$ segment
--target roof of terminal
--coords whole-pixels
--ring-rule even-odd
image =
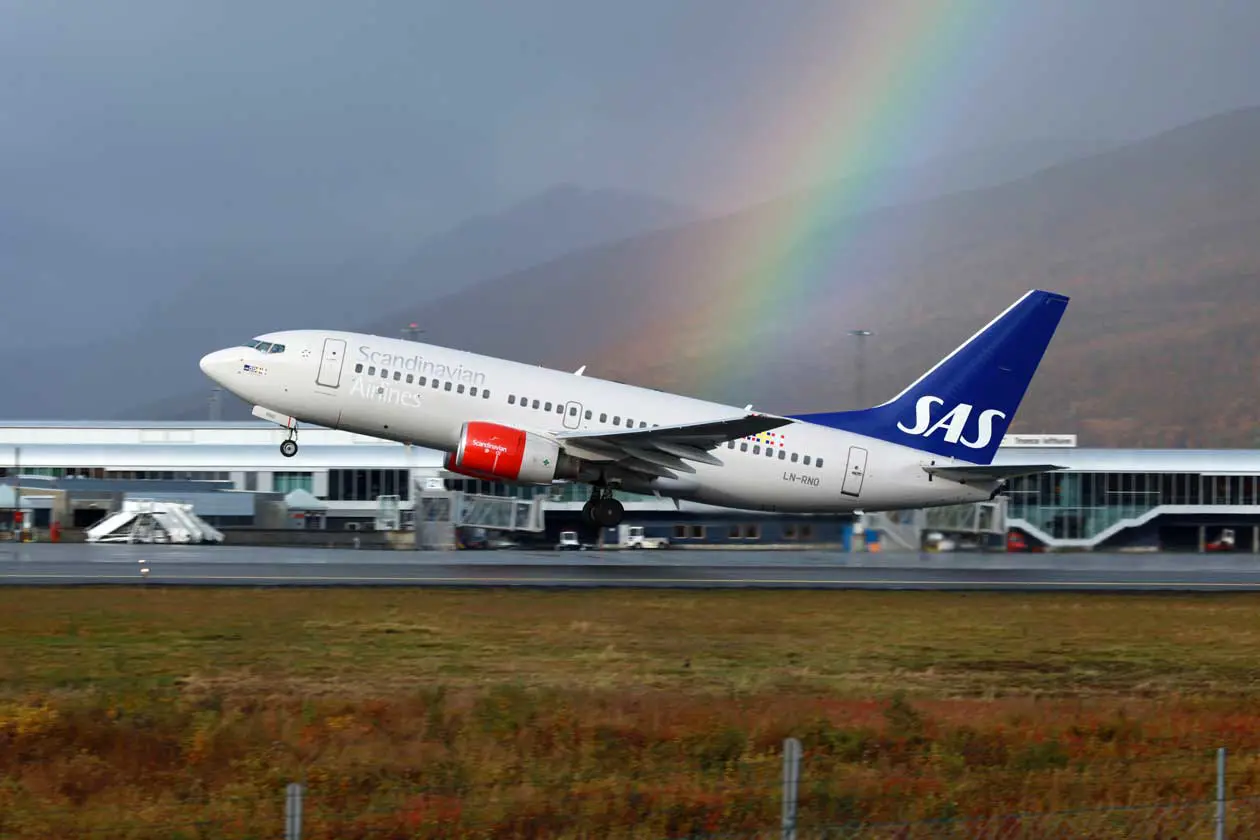
[[[123,420],[32,420],[0,420],[0,428],[94,428],[117,429],[253,429],[264,428],[279,429],[278,425],[265,421],[159,421]],[[303,428],[323,428],[304,423]]]
[[[194,471],[259,470],[293,472],[341,468],[392,469],[437,467],[442,463],[443,453],[432,450],[406,447],[397,444],[303,445],[295,458],[285,458],[276,446],[253,444],[135,443],[115,444],[101,443],[48,443],[20,445],[20,466],[29,468],[96,467],[121,470]],[[0,445],[0,466],[13,466],[17,458],[12,445]]]
[[[21,442],[21,465],[32,467],[94,467],[141,470],[253,470],[304,471],[337,468],[429,468],[441,465],[442,452],[381,440],[376,442],[358,435],[359,442],[316,442],[299,435],[300,451],[295,458],[284,458],[274,444],[213,442]],[[1260,449],[1117,449],[1057,447],[1005,447],[998,450],[995,464],[1055,464],[1077,472],[1183,472],[1260,475]],[[79,429],[282,430],[266,421],[105,421],[97,420],[17,421],[0,421],[0,429],[32,428]],[[12,465],[15,456],[13,443],[0,443],[0,466]],[[304,428],[328,435],[329,431],[315,426]]]
[[[1260,450],[1138,449],[1064,448],[1008,448],[999,450],[994,459],[994,464],[1052,464],[1080,472],[1108,472],[1159,473],[1190,472],[1195,473],[1260,475]]]
[[[27,468],[96,467],[123,470],[226,470],[306,471],[345,468],[380,469],[435,468],[441,465],[444,454],[435,450],[411,448],[383,442],[379,444],[304,445],[295,458],[284,458],[276,446],[255,444],[139,443],[116,444],[100,443],[58,443],[21,445],[20,465]],[[1260,475],[1260,450],[1000,449],[995,464],[1051,464],[1081,472],[1192,472],[1196,473]],[[12,466],[16,457],[12,446],[0,445],[0,465]]]

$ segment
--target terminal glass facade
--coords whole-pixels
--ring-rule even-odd
[[[275,472],[273,476],[273,491],[281,493],[288,493],[297,489],[312,492],[314,484],[314,475],[310,472]]]
[[[325,498],[331,501],[376,501],[381,495],[398,496],[403,502],[411,499],[410,470],[385,469],[329,469],[328,474],[328,491]]]
[[[1091,539],[1117,523],[1137,519],[1160,506],[1199,506],[1205,509],[1260,505],[1260,476],[1212,475],[1185,473],[1065,472],[1014,478],[1003,494],[1008,498],[1007,517],[1024,521],[1056,539]]]

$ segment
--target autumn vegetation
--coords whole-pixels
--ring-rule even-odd
[[[783,738],[795,736],[804,746],[800,799],[801,828],[864,821],[909,821],[1191,802],[1194,818],[1210,824],[1217,746],[1229,748],[1229,796],[1260,796],[1257,598],[913,593],[155,589],[0,589],[0,837],[282,837],[285,784],[306,782],[304,838],[569,837],[662,838],[767,831],[778,825]],[[1230,811],[1236,831],[1255,813],[1239,806]]]

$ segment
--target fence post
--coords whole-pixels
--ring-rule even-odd
[[[1217,760],[1217,809],[1215,825],[1215,840],[1225,840],[1226,836],[1225,829],[1227,791],[1226,784],[1226,748],[1222,747],[1218,749]]]
[[[795,738],[786,738],[784,744],[782,833],[783,840],[796,840],[797,802],[801,757],[801,743]]]
[[[287,786],[286,797],[286,815],[285,840],[300,840],[301,836],[302,808],[303,784],[292,783]]]

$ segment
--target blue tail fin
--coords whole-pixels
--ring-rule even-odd
[[[792,418],[904,445],[941,456],[978,464],[990,464],[1057,329],[1068,302],[1067,296],[1037,290],[1031,291],[888,403],[874,408],[856,411],[798,415]]]

